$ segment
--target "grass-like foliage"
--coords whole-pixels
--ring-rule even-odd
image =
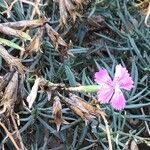
[[[150,4],[149,0],[68,0],[55,0],[51,1],[41,0],[34,0],[30,1],[26,0],[0,0],[0,149],[7,150],[19,149],[24,150],[55,150],[96,150],[100,149],[107,150],[130,150],[150,149],[150,114],[150,30],[150,23],[149,19],[150,11]],[[116,64],[122,64],[129,72],[134,82],[134,86],[131,91],[123,91],[126,99],[126,106],[124,110],[120,111],[115,111],[110,104],[102,104],[98,102],[96,93],[81,92],[80,88],[73,88],[87,85],[91,85],[95,84],[93,74],[104,67],[113,78]]]

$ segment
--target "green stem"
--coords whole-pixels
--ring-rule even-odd
[[[66,88],[66,90],[73,91],[81,92],[94,93],[96,92],[102,88],[102,86],[98,85],[86,85],[86,86],[72,87]]]

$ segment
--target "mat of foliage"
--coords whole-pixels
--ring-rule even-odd
[[[131,150],[150,149],[150,86],[150,19],[150,4],[149,0],[55,0],[51,1],[45,0],[0,0],[0,149],[7,150],[19,149],[26,150],[87,150],[94,150],[98,149],[109,150]],[[112,75],[117,64],[121,64],[127,68],[131,74],[134,82],[134,88],[129,92],[125,92],[126,102],[126,106],[124,110],[120,111],[113,110],[109,104],[104,105],[97,103],[96,94],[74,92],[69,90],[69,87],[77,87],[81,85],[89,85],[94,84],[94,73],[104,67]]]

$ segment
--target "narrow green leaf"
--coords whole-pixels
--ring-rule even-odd
[[[78,150],[87,150],[92,149],[92,146],[93,148],[96,144],[97,143],[93,143],[83,148],[82,148]]]
[[[141,104],[135,104],[127,105],[126,108],[129,109],[134,109],[141,108],[146,106],[150,106],[150,101],[149,103]]]
[[[9,47],[21,50],[25,51],[24,50],[26,49],[23,48],[11,41],[6,39],[0,38],[0,44],[3,44],[9,46]]]
[[[131,46],[133,47],[133,49],[139,58],[142,59],[142,57],[141,53],[138,48],[133,38],[129,35],[128,36]]]
[[[65,69],[66,75],[69,81],[69,83],[71,86],[75,86],[76,84],[76,82],[75,77],[73,73],[69,67],[70,66],[65,66]]]

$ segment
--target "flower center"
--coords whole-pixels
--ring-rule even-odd
[[[119,82],[119,78],[118,78],[114,80],[113,79],[112,85],[113,83],[113,88],[120,88]]]

